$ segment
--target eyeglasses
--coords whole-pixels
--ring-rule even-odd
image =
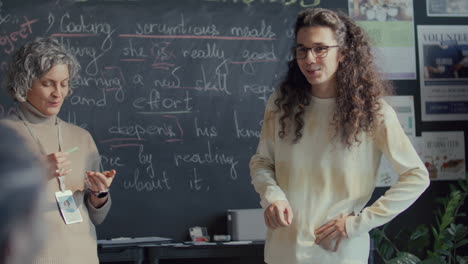
[[[301,45],[302,46],[296,46],[295,49],[295,58],[298,59],[304,59],[307,57],[309,49],[311,51],[313,56],[318,59],[321,59],[326,57],[328,53],[328,50],[331,48],[340,47],[337,45],[333,46],[319,45],[311,47],[312,48],[305,47]]]

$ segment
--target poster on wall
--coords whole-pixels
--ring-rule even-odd
[[[414,146],[415,138],[415,118],[414,103],[413,96],[386,96],[385,101],[391,105],[395,111],[397,115],[399,121],[405,133],[413,144]],[[393,170],[391,164],[385,156],[382,156],[380,166],[378,172],[378,176],[376,186],[381,187],[390,186],[397,182],[398,176]],[[418,150],[415,145],[416,150]]]
[[[427,11],[427,15],[430,16],[455,17],[468,17],[468,0],[426,0]]]
[[[422,132],[421,138],[422,142],[422,153],[421,158],[429,172],[430,178],[432,180],[450,180],[463,179],[465,176],[466,167],[465,162],[465,156],[464,131],[451,131],[449,132]]]
[[[376,58],[376,64],[380,69],[386,78],[395,80],[404,79],[416,79],[416,64],[414,30],[413,0],[396,0],[392,1],[366,0],[348,0],[349,10],[350,17],[357,21],[359,25],[366,29],[374,44],[374,54]]]
[[[418,42],[420,73],[421,105],[422,121],[445,121],[468,120],[468,26],[424,26],[418,25],[417,29],[418,37]]]

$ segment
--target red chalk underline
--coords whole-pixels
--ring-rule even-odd
[[[56,37],[94,37],[98,35],[94,34],[78,34],[62,33],[54,33],[56,34],[52,34],[51,36]]]
[[[117,141],[127,141],[125,140],[134,141],[144,141],[147,139],[133,138],[111,138],[113,139],[109,139],[100,141],[100,143],[110,142]]]
[[[112,148],[116,148],[127,147],[140,147],[144,145],[141,144],[120,144],[116,145],[111,145]]]
[[[149,35],[127,34],[120,34],[119,37],[134,38],[149,38],[172,39],[207,39],[230,40],[275,40],[275,38],[257,37],[246,37],[224,36],[209,36],[187,35]],[[97,34],[71,33],[55,33],[50,36],[57,37],[94,37],[98,36]]]
[[[223,36],[208,36],[186,35],[149,35],[127,34],[120,34],[119,37],[136,38],[164,38],[185,39],[209,39],[230,40],[275,40],[274,38],[254,37],[245,37]]]

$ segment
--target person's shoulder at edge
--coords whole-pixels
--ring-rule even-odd
[[[23,123],[19,120],[12,117],[10,117],[6,118],[0,119],[0,124],[1,124],[9,128],[14,130],[19,135],[27,142],[29,138],[29,133],[24,129],[20,129],[23,127]]]
[[[31,142],[30,134],[29,133],[26,129],[22,129],[24,126],[20,120],[16,120],[11,118],[2,118],[4,119],[0,119],[0,125],[5,127],[6,129],[10,129],[16,133],[21,139],[22,141],[26,143],[27,148],[34,154],[36,158],[40,158],[40,154],[39,156],[40,151],[36,144],[28,144],[28,142]]]
[[[0,124],[5,126],[11,129],[18,130],[14,128],[17,126],[14,124],[18,121],[8,118],[4,118],[0,119]]]

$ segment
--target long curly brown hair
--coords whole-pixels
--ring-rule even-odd
[[[331,123],[335,128],[335,136],[339,136],[344,144],[349,147],[356,143],[360,143],[358,136],[361,131],[370,132],[375,125],[377,114],[381,106],[379,100],[382,96],[391,94],[392,90],[391,84],[383,79],[375,67],[369,38],[363,29],[343,13],[320,8],[305,9],[298,14],[295,26],[295,37],[302,27],[324,26],[332,29],[339,46],[339,52],[343,58],[338,67],[336,74],[336,85],[337,89],[336,106]],[[281,112],[279,137],[284,139],[294,122],[294,134],[293,143],[297,143],[301,138],[304,125],[304,106],[311,104],[311,85],[302,73],[294,57],[288,64],[288,73],[280,85],[278,98],[274,102]]]

